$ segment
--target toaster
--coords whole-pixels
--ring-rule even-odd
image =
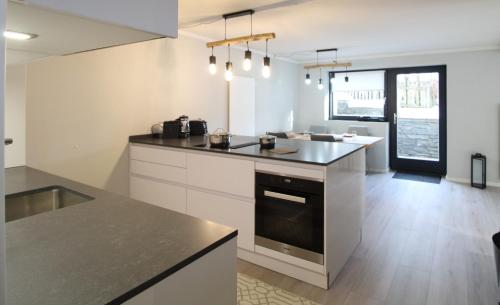
[[[205,135],[208,133],[207,126],[207,122],[203,120],[199,119],[197,120],[193,120],[189,121],[189,125],[190,135],[195,136],[200,136]]]

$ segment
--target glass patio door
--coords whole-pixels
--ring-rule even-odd
[[[446,66],[433,66],[431,67],[388,69],[388,85],[390,136],[390,165],[393,170],[401,170],[416,171],[446,175]]]

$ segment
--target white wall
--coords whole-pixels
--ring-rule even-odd
[[[7,67],[6,72],[5,101],[5,137],[13,139],[14,143],[5,147],[5,166],[6,168],[18,166],[22,166],[26,164],[26,150],[25,146],[26,140],[26,65],[12,65]]]
[[[208,121],[209,132],[221,126],[227,129],[228,86],[222,74],[227,49],[216,49],[218,72],[214,77],[208,73],[208,57],[211,53],[203,41],[182,35],[178,40],[163,39],[91,52],[41,60],[28,65],[27,76],[27,165],[111,191],[128,195],[128,159],[127,144],[129,135],[147,133],[152,124],[186,114],[193,119],[201,117]],[[272,61],[273,73],[269,80],[262,79],[260,70],[262,57],[255,54],[254,69],[250,73],[242,72],[241,63],[244,52],[232,50],[235,74],[254,77],[256,81],[257,132],[286,126],[289,122],[281,123],[281,112],[290,113],[297,102],[298,91],[296,84],[299,66],[287,62]],[[264,117],[259,117],[259,112],[265,109]]]
[[[447,91],[448,163],[448,178],[464,182],[468,182],[470,178],[470,153],[481,152],[487,156],[487,178],[490,184],[500,184],[500,165],[499,161],[500,141],[500,127],[499,123],[500,111],[500,95],[498,88],[500,81],[500,50],[495,50],[485,51],[424,55],[360,60],[353,61],[353,69],[360,69],[421,66],[428,65],[447,65]],[[322,123],[324,115],[323,94],[314,88],[305,89],[303,84],[301,87],[297,128],[304,129],[310,124]],[[305,76],[301,75],[301,80]]]
[[[0,305],[5,305],[5,204],[4,175],[4,171],[0,171]],[[4,92],[5,70],[5,41],[3,35],[0,35],[0,135],[3,140],[4,136]],[[3,33],[5,29],[5,9],[6,1],[0,1],[0,33]],[[3,168],[4,156],[4,144],[2,140],[0,143],[0,168]]]

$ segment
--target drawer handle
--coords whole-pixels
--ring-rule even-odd
[[[267,191],[264,191],[264,196],[274,198],[290,201],[298,203],[305,204],[306,202],[306,198],[292,195],[275,192],[269,191],[265,190]]]

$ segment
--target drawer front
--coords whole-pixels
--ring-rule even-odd
[[[130,145],[130,159],[155,163],[173,166],[185,168],[186,166],[186,153],[182,152],[165,149],[157,148],[152,148],[135,145]]]
[[[180,186],[163,183],[145,178],[133,176],[130,177],[130,194],[131,198],[142,201],[164,208],[183,213],[186,213],[186,188]]]
[[[189,185],[236,195],[250,198],[254,198],[254,189],[255,179],[254,166],[255,162],[247,160],[233,159],[231,158],[187,153],[187,180]]]
[[[324,181],[324,174],[323,170],[319,169],[309,168],[295,167],[283,165],[273,164],[268,163],[256,162],[255,167],[257,171],[269,173],[277,175],[287,175],[301,178],[318,180],[319,181]]]
[[[245,201],[204,192],[195,190],[187,189],[187,214],[196,217],[214,222],[238,229],[238,246],[247,250],[254,251],[254,226],[255,204],[252,202]]]
[[[164,165],[146,162],[134,160],[130,160],[130,171],[131,173],[145,176],[184,184],[186,183],[186,169],[178,167]]]

